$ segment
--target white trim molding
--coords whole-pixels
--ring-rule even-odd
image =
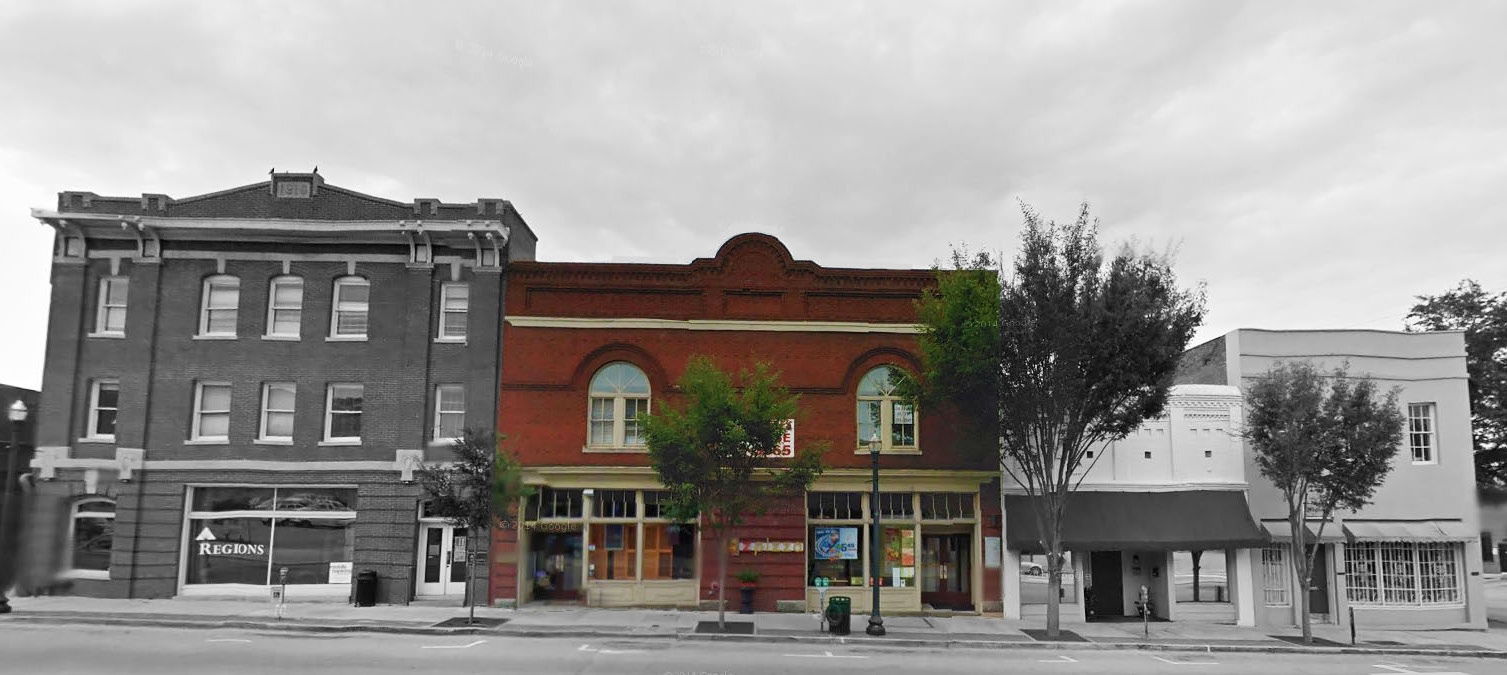
[[[664,330],[795,332],[920,334],[920,326],[916,324],[822,321],[730,320],[684,320],[641,318],[595,318],[527,316],[509,315],[503,320],[512,327],[527,328],[608,329],[612,330],[635,329]]]

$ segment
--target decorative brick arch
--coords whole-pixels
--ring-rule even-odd
[[[850,363],[842,381],[843,390],[849,394],[856,394],[857,387],[861,378],[874,368],[884,365],[890,365],[907,371],[913,376],[919,374],[921,367],[918,359],[912,353],[896,348],[884,347],[869,350],[858,356]]]
[[[594,350],[583,358],[572,375],[569,386],[575,390],[585,391],[588,387],[590,379],[603,367],[613,362],[620,361],[629,363],[641,369],[649,380],[651,394],[656,395],[669,389],[672,383],[662,365],[649,351],[637,345],[626,343],[610,343]]]

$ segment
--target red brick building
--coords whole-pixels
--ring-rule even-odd
[[[491,596],[499,604],[561,598],[602,606],[650,605],[699,606],[715,596],[716,572],[713,542],[694,527],[680,527],[659,516],[660,486],[648,461],[635,414],[678,399],[673,386],[691,355],[708,355],[726,370],[769,361],[804,406],[794,430],[795,446],[830,443],[825,472],[805,496],[785,502],[741,528],[730,574],[750,567],[761,572],[755,607],[762,611],[816,607],[814,577],[832,579],[832,593],[852,596],[856,610],[866,609],[870,516],[879,511],[885,535],[882,601],[887,609],[998,606],[999,556],[985,554],[985,542],[998,546],[998,493],[991,461],[971,460],[955,447],[952,428],[933,410],[914,411],[891,395],[887,368],[914,372],[918,364],[914,303],[935,280],[930,270],[836,269],[794,259],[784,245],[768,235],[744,234],[727,241],[715,255],[682,265],[517,262],[509,268],[498,424],[539,493],[526,504],[516,529],[494,532]],[[870,459],[866,440],[875,433],[882,438],[880,505],[870,504]]]

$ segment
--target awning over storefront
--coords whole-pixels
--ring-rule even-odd
[[[1321,541],[1319,537],[1319,520],[1310,520],[1305,523],[1307,532],[1305,543],[1334,543],[1343,541],[1346,537],[1343,528],[1338,524],[1331,520],[1324,524]],[[1292,529],[1288,520],[1263,520],[1260,525],[1270,535],[1272,543],[1291,543]]]
[[[1075,550],[1196,550],[1262,547],[1268,542],[1267,536],[1252,520],[1243,491],[1194,490],[1161,492],[1079,492],[1069,497],[1062,534],[1065,548]],[[1042,547],[1030,496],[1006,495],[1006,536],[1009,547],[1014,550],[1039,551]]]
[[[1382,521],[1346,520],[1345,525],[1346,536],[1353,541],[1446,541],[1475,540],[1480,534],[1472,532],[1461,521],[1441,520],[1406,521]]]

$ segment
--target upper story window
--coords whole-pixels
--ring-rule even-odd
[[[227,275],[218,275],[204,279],[199,332],[200,336],[214,336],[235,337],[237,328],[239,289],[239,278]]]
[[[222,382],[200,382],[196,386],[194,411],[191,438],[196,441],[227,441],[230,416],[231,384]]]
[[[462,437],[465,420],[465,385],[455,384],[437,385],[435,392],[433,438],[437,441],[452,440]]]
[[[115,504],[109,500],[96,498],[79,501],[73,505],[69,522],[71,546],[68,567],[71,571],[69,575],[90,578],[108,578],[113,537],[113,526],[115,518]]]
[[[287,442],[292,441],[296,393],[296,384],[289,382],[266,383],[263,388],[262,406],[259,439],[264,441]]]
[[[447,283],[442,286],[441,295],[441,310],[438,339],[443,340],[465,340],[467,332],[467,328],[469,289],[465,283]]]
[[[645,442],[637,415],[649,412],[650,390],[648,381],[642,370],[626,362],[614,362],[601,368],[592,379],[590,384],[589,445],[596,447],[632,447],[643,446]]]
[[[370,283],[363,277],[347,276],[335,280],[332,312],[331,337],[340,338],[366,338],[368,323]]]
[[[270,337],[289,338],[297,339],[300,335],[301,313],[303,302],[303,280],[295,276],[280,276],[272,279],[269,287],[268,311],[266,335]]]
[[[87,433],[88,438],[98,440],[115,440],[115,435],[119,401],[119,381],[114,379],[103,379],[92,382],[90,408]]]
[[[869,371],[860,382],[857,392],[857,442],[859,451],[867,451],[870,440],[877,433],[881,441],[881,452],[900,450],[914,451],[917,447],[917,430],[915,408],[904,401],[895,393],[899,372],[891,366],[880,366]]]
[[[1409,442],[1413,464],[1436,464],[1435,403],[1409,403],[1408,408],[1408,420]]]
[[[121,276],[111,276],[100,279],[95,329],[95,334],[112,335],[124,335],[129,278]]]
[[[325,424],[325,441],[339,443],[359,443],[361,439],[362,413],[364,401],[364,388],[361,383],[330,384],[327,391],[327,400]]]

